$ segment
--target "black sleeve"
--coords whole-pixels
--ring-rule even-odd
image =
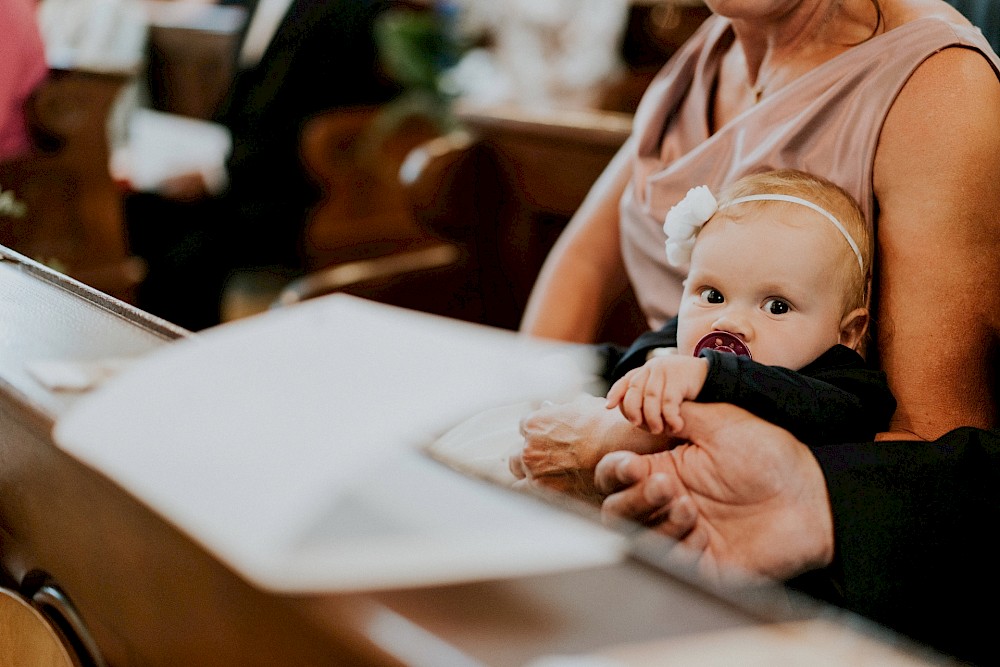
[[[1000,655],[995,639],[995,614],[990,612],[1000,597],[1000,574],[994,550],[995,532],[1000,524],[1000,432],[963,428],[948,433],[935,442],[912,441],[830,445],[813,450],[826,478],[834,522],[835,561],[827,571],[833,576],[838,592],[829,601],[850,609],[945,652],[981,664],[995,663]]]
[[[701,353],[709,362],[708,376],[697,400],[701,402],[726,402],[739,406],[770,422],[789,430],[800,440],[811,445],[869,440],[877,433],[887,429],[889,419],[897,406],[881,372],[865,368],[863,360],[857,353],[842,346],[834,346],[816,361],[799,371],[760,364],[746,357],[706,350]]]
[[[605,347],[606,359],[604,378],[610,384],[616,381],[629,371],[643,365],[649,352],[654,349],[662,347],[677,347],[677,316],[669,320],[657,331],[649,331],[639,336],[627,349],[617,348],[613,346]]]

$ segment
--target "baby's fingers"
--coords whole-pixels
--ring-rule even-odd
[[[663,394],[664,384],[662,379],[654,375],[649,378],[643,390],[643,420],[647,429],[654,434],[662,433],[664,429],[664,422],[662,414]]]
[[[670,429],[672,433],[679,433],[683,428],[684,423],[680,413],[680,401],[663,401],[661,405],[661,412],[663,420]]]
[[[649,370],[643,388],[643,422],[647,430],[653,434],[664,433],[665,427],[662,408],[664,401],[669,400],[671,385],[667,367],[663,364],[654,362],[648,365]]]
[[[612,385],[607,394],[606,408],[612,409],[618,406],[624,397],[628,387],[629,376],[627,375],[624,377],[619,379]]]
[[[636,426],[642,426],[644,421],[644,385],[637,383],[630,383],[619,406],[624,417],[631,423]]]

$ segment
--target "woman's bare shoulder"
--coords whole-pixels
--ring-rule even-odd
[[[1000,98],[1000,76],[991,63],[982,53],[972,49],[957,47],[943,49],[925,60],[914,72],[904,87],[893,108],[913,106],[916,113],[926,112],[927,105],[940,106],[959,117],[982,116],[995,122],[1000,110],[997,105]]]
[[[876,189],[887,184],[885,177],[900,171],[912,175],[921,166],[933,170],[939,170],[943,161],[967,166],[977,162],[981,166],[987,163],[1000,169],[1000,125],[995,121],[1000,115],[1000,80],[990,63],[981,53],[965,48],[949,48],[936,53],[921,64],[909,79],[894,102],[885,120],[879,142],[875,171]],[[912,158],[914,152],[922,152],[926,159],[915,163]],[[921,141],[914,145],[914,137],[933,137],[935,141]]]
[[[905,106],[910,99],[920,105],[946,100],[949,94],[966,96],[969,102],[989,97],[988,88],[997,85],[998,75],[985,54],[974,49],[960,48],[946,48],[928,58],[920,65],[908,81],[895,107]],[[953,24],[971,26],[970,22],[957,10],[943,0],[881,0],[885,26],[887,31],[917,20],[929,18],[938,18]]]
[[[883,14],[885,30],[890,30],[919,19],[931,17],[941,18],[955,23],[970,24],[963,14],[943,0],[883,0],[880,4]]]

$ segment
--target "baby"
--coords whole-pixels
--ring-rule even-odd
[[[808,444],[870,440],[887,426],[896,404],[882,372],[868,369],[861,355],[869,323],[868,300],[871,271],[872,243],[863,215],[850,195],[827,180],[801,172],[786,170],[745,176],[721,192],[718,202],[706,186],[694,188],[666,215],[667,255],[670,264],[690,266],[676,322],[676,347],[653,349],[643,365],[628,372],[609,388],[606,407],[619,408],[627,420],[655,434],[682,429],[680,405],[685,400],[736,404],[788,430]]]

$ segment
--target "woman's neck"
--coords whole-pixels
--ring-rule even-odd
[[[872,36],[878,24],[878,18],[871,0],[790,0],[783,11],[764,14],[743,0],[711,0],[707,3],[717,14],[729,18],[732,23],[735,40],[728,45],[722,59],[708,114],[707,125],[712,133],[749,108],[769,97],[804,74]],[[888,4],[894,0],[881,0]]]
[[[736,39],[735,45],[740,48],[748,83],[758,90],[758,98],[763,88],[786,83],[797,74],[797,70],[807,70],[869,37],[876,25],[876,13],[870,0],[802,0],[789,9],[769,15],[734,15],[730,17]],[[779,78],[784,81],[770,81]]]

